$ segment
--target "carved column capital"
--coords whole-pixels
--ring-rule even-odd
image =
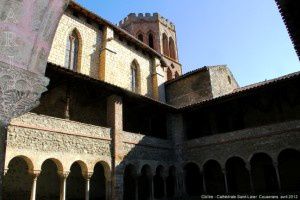
[[[84,178],[87,180],[90,180],[93,175],[93,172],[88,172],[84,174]]]
[[[61,178],[63,179],[67,179],[68,175],[69,177],[70,172],[68,171],[59,171],[58,173]]]
[[[43,92],[47,91],[46,87],[49,83],[49,79],[41,75],[36,74],[23,69],[7,65],[3,63],[0,63],[0,120],[3,124],[7,125],[10,119],[21,115],[25,113],[38,106],[40,97]]]

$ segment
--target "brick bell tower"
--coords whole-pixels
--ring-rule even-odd
[[[155,50],[163,55],[166,67],[165,70],[166,77],[166,81],[173,79],[181,75],[182,71],[181,64],[179,63],[178,54],[177,41],[175,25],[174,24],[157,13],[152,14],[148,13],[144,14],[141,13],[137,15],[135,13],[131,13],[123,20],[119,22],[119,27],[127,31],[138,39],[146,44]]]

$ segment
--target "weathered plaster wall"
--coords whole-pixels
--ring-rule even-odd
[[[97,26],[92,24],[88,24],[84,18],[80,16],[78,17],[73,16],[71,12],[67,11],[62,17],[55,35],[51,50],[48,61],[61,66],[65,66],[66,56],[66,49],[67,39],[74,29],[78,31],[82,48],[79,55],[80,61],[77,71],[84,74],[92,77],[98,79],[99,72],[100,54],[102,38],[102,33]]]

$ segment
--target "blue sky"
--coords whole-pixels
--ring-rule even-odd
[[[131,12],[140,13],[148,13],[158,12],[165,17],[172,21],[176,26],[179,49],[179,59],[183,66],[183,72],[185,73],[200,67],[213,65],[226,64],[231,70],[241,86],[273,78],[300,70],[300,63],[274,0],[169,0],[77,0],[77,2],[108,20],[114,23],[117,23]]]

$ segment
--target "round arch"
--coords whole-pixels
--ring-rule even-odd
[[[246,162],[241,158],[236,156],[228,159],[225,164],[226,172],[228,187],[228,191],[232,193],[244,193],[251,192],[250,177],[249,171],[248,171],[246,167]]]
[[[9,171],[9,165],[13,159],[14,160],[16,158],[20,158],[24,160],[26,162],[28,169],[29,172],[34,172],[32,171],[36,170],[35,166],[33,162],[29,157],[23,155],[20,155],[16,156],[7,161],[7,166],[5,167],[7,171],[8,169]]]
[[[185,163],[185,165],[183,168],[185,173],[184,181],[185,185],[185,189],[187,193],[190,197],[199,197],[203,192],[203,176],[198,165],[196,163],[192,162]]]
[[[299,172],[300,166],[300,152],[297,150],[289,148],[281,151],[278,156],[278,167],[280,179],[281,183],[282,191],[287,192],[295,192],[299,191],[300,185],[300,170]]]
[[[254,153],[250,161],[251,171],[251,176],[253,183],[255,193],[256,192],[276,192],[279,190],[279,186],[276,171],[273,162],[272,157],[265,153]]]
[[[207,161],[206,162],[203,166],[203,172],[206,188],[207,193],[210,194],[222,194],[226,192],[224,175],[221,166],[218,161],[212,159]]]

